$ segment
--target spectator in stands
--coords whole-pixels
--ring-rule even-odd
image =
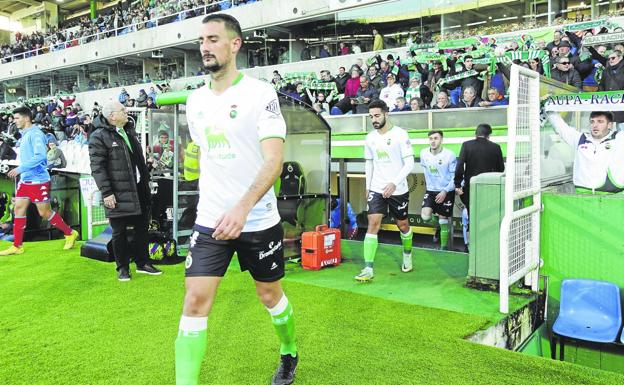
[[[353,53],[354,54],[359,54],[362,52],[361,47],[361,42],[358,40],[357,39],[353,45],[352,45],[351,49]]]
[[[543,65],[540,58],[533,58],[528,60],[529,68],[534,71],[537,72],[542,75],[544,74]]]
[[[432,68],[428,75],[427,82],[428,86],[433,94],[434,91],[439,80],[446,77],[447,73],[443,68],[441,60],[437,60],[432,62]]]
[[[57,140],[51,137],[48,140],[47,165],[48,169],[57,168],[65,168],[67,164],[65,157],[61,149],[57,145]]]
[[[553,37],[553,41],[547,44],[545,49],[549,51],[547,52],[552,52],[554,48],[558,49],[561,43],[563,34],[562,35],[561,31],[557,30],[556,32],[555,30]]]
[[[330,112],[330,105],[333,99],[333,95],[331,93],[328,97],[326,91],[319,91],[315,93],[309,88],[305,88],[305,92],[310,103],[314,106],[314,104],[320,104],[320,109],[326,112]],[[320,112],[322,111],[317,111]]]
[[[130,95],[129,94],[126,90],[125,88],[122,88],[118,98],[119,102],[123,104],[126,103],[127,99],[129,99]]]
[[[487,91],[487,100],[479,102],[479,106],[482,107],[494,106],[501,105],[508,105],[508,101],[505,99],[503,95],[500,95],[498,89],[494,88],[489,88]]]
[[[311,60],[311,51],[310,46],[308,42],[306,42],[305,45],[300,54],[300,57],[301,61]]]
[[[36,107],[36,111],[35,116],[33,122],[39,124],[42,122],[45,115],[43,108],[41,105],[37,105]]]
[[[387,74],[387,83],[388,85],[381,90],[379,95],[379,99],[385,102],[390,109],[394,109],[396,105],[396,101],[398,97],[404,97],[404,92],[401,86],[396,83],[396,77],[393,73]]]
[[[147,94],[149,98],[150,96],[154,102],[156,101],[156,97],[157,95],[154,87],[150,87],[149,93]]]
[[[344,97],[347,98],[355,97],[360,86],[360,75],[359,70],[355,69],[354,68],[351,72],[351,76],[347,81],[345,87],[344,93]]]
[[[153,97],[148,97],[147,99],[147,103],[146,108],[149,109],[158,109],[158,106],[155,104],[153,99],[151,98]]]
[[[340,66],[339,69],[338,75],[335,77],[335,81],[337,85],[338,91],[338,93],[343,94],[349,77],[349,76],[346,72],[345,67]]]
[[[489,69],[487,65],[474,65],[474,59],[469,55],[464,55],[462,66],[463,69],[459,71],[455,71],[455,64],[450,63],[451,70],[449,75],[457,75],[465,73],[474,69],[477,73],[475,75],[468,77],[462,79],[452,83],[446,88],[450,89],[457,86],[461,87],[461,95],[464,95],[465,88],[472,87],[475,91],[475,95],[480,96],[483,88],[483,81],[479,79],[479,75],[478,72]],[[459,105],[459,101],[454,101],[452,92],[450,95],[452,102]]]
[[[607,59],[597,59],[605,66],[599,86],[599,91],[605,91],[624,90],[624,62],[622,59],[622,51],[614,50],[609,55]],[[621,120],[615,120],[621,123]]]
[[[4,136],[0,136],[0,160],[14,160],[18,157],[15,151],[11,146],[10,143],[11,142],[4,139]]]
[[[390,112],[397,112],[410,111],[410,105],[407,104],[405,97],[398,97],[396,100],[396,107]]]
[[[147,100],[148,96],[144,89],[141,89],[137,98],[136,101],[138,107],[146,107],[147,105]]]
[[[349,48],[345,42],[340,42],[339,47],[340,45],[340,55],[346,55],[350,54],[350,52]]]
[[[592,72],[593,66],[591,59],[591,54],[587,50],[587,49],[581,46],[581,39],[574,34],[570,33],[569,35],[574,37],[574,41],[583,53],[583,59],[578,55],[571,53],[571,46],[568,41],[562,40],[559,47],[559,57],[563,57],[568,58],[570,62],[572,67],[579,73],[581,80],[585,78]]]
[[[410,104],[409,104],[411,112],[412,111],[418,111],[423,110],[425,105],[422,99],[418,97],[414,97],[410,99]]]
[[[481,103],[481,99],[477,96],[474,88],[469,86],[464,89],[462,98],[457,105],[458,108],[464,108],[479,107],[479,103]]]
[[[379,73],[381,77],[381,80],[383,84],[382,88],[386,86],[387,86],[387,75],[391,73],[390,68],[390,67],[387,61],[381,61],[380,64],[380,69]]]
[[[457,106],[451,103],[450,100],[448,93],[443,90],[439,92],[438,93],[436,97],[436,102],[432,107],[432,109],[442,109],[457,108]]]
[[[367,77],[363,75],[360,78],[360,86],[356,94],[356,98],[351,100],[351,104],[355,106],[355,114],[365,114],[369,112],[368,106],[371,101],[378,99],[378,90],[373,87]]]
[[[579,74],[571,65],[570,58],[563,56],[561,56],[556,59],[556,65],[554,69],[552,69],[551,74],[552,79],[556,80],[561,82],[575,87],[579,89],[582,87],[582,82],[581,78]]]
[[[385,49],[385,45],[383,36],[379,33],[377,29],[373,29],[372,32],[374,38],[373,47],[373,51],[379,51]]]
[[[319,58],[326,58],[332,56],[330,52],[329,47],[327,44],[323,44],[323,45],[319,47]]]
[[[411,100],[411,99],[416,97],[420,97],[420,90],[421,86],[420,81],[420,74],[416,73],[415,76],[410,79],[410,81],[409,86],[405,92],[405,96],[407,100]]]
[[[86,132],[85,131],[84,126],[80,125],[78,125],[78,130],[76,134],[74,136],[74,142],[79,144],[80,145],[84,145],[88,144],[88,136]]]
[[[377,67],[373,65],[369,67],[368,72],[368,79],[370,83],[371,87],[372,87],[378,90],[381,90],[381,88],[385,87],[385,83],[377,72]]]

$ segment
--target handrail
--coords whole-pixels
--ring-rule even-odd
[[[163,16],[132,24],[122,26],[115,29],[105,30],[92,35],[82,36],[56,44],[50,44],[47,48],[48,52],[41,52],[45,49],[42,47],[16,54],[0,57],[0,64],[4,64],[19,60],[24,60],[34,56],[37,56],[74,47],[73,45],[66,46],[74,41],[78,41],[78,45],[82,45],[101,40],[111,37],[115,37],[140,30],[153,28],[175,22],[181,21],[187,19],[178,19],[182,14],[203,9],[203,13],[194,17],[208,15],[208,9],[216,6],[220,6],[225,3],[229,3],[231,8],[239,6],[234,3],[234,0],[222,0],[218,2],[193,8],[188,10],[184,10],[170,15]],[[171,22],[159,24],[158,20],[175,18]],[[44,38],[44,41],[50,41],[54,38],[54,34]],[[147,27],[147,23],[153,23],[152,27]],[[122,30],[129,30],[121,35],[120,33]],[[144,26],[140,29],[136,28],[140,25]],[[113,32],[114,36],[107,36]],[[65,33],[68,29],[66,29],[61,33]],[[219,11],[213,11],[212,13]]]

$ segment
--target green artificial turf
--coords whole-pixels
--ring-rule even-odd
[[[129,283],[117,283],[113,265],[78,257],[79,251],[61,252],[62,241],[26,243],[26,255],[0,257],[0,384],[105,385],[174,384],[174,361],[173,342],[176,336],[183,295],[183,265],[163,266],[164,275],[159,277],[135,275]],[[348,291],[293,281],[284,281],[284,287],[295,308],[300,356],[296,384],[322,385],[435,384],[618,384],[624,383],[624,376],[474,344],[462,339],[488,322],[488,317],[431,308]],[[252,281],[246,273],[230,270],[220,289],[209,323],[208,353],[202,368],[201,384],[267,384],[278,360],[278,344],[267,312],[257,301]],[[0,248],[9,246],[3,241]]]
[[[358,283],[353,278],[363,268],[363,242],[342,241],[341,253],[343,257],[343,264],[336,268],[327,268],[313,272],[295,268],[286,279],[325,287],[350,291],[362,294],[440,309],[455,311],[487,317],[492,325],[504,317],[499,311],[499,296],[498,292],[476,290],[465,287],[468,265],[468,255],[464,253],[438,251],[430,249],[415,248],[413,252],[413,271],[408,273],[400,272],[402,261],[402,245],[379,244],[375,260],[375,276],[372,283]],[[530,295],[510,295],[510,311],[512,312],[524,306],[534,298]]]

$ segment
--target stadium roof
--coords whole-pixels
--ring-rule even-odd
[[[0,0],[0,15],[7,16],[15,12],[29,7],[41,5],[44,1],[30,0]],[[49,1],[57,4],[59,8],[59,12],[73,12],[82,9],[89,8],[89,1],[79,0],[57,0],[53,1]],[[109,3],[111,1],[105,1],[105,3]]]

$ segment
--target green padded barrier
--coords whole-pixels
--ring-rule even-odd
[[[160,106],[164,105],[185,104],[188,97],[193,90],[184,90],[180,91],[162,93],[157,95],[155,103]]]

